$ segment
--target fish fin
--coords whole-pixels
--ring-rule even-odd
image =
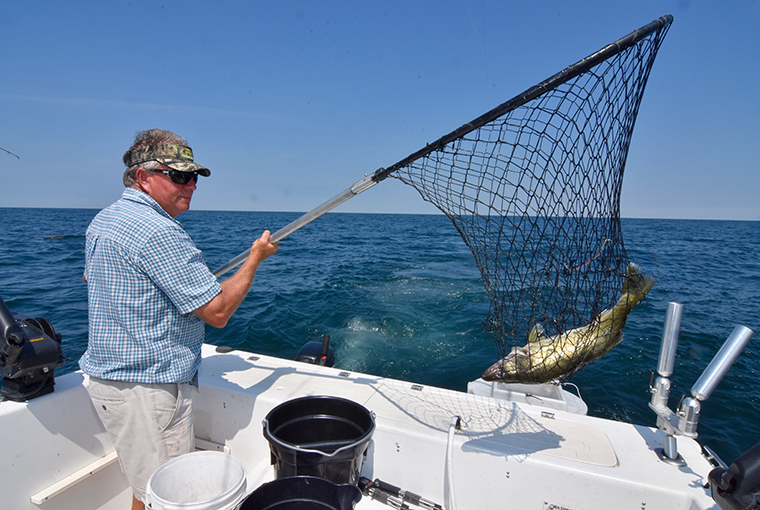
[[[501,360],[503,361],[511,359],[517,356],[530,356],[530,351],[527,345],[525,346],[514,346],[506,356]]]
[[[545,336],[545,329],[541,323],[536,323],[529,334],[528,340],[528,344],[537,342],[541,340],[541,338]]]
[[[605,341],[595,343],[589,352],[590,356],[587,362],[590,362],[610,352],[615,347],[622,342],[624,336],[622,330],[612,334]]]
[[[519,355],[529,357],[531,356],[531,352],[527,345],[526,346],[518,347],[513,347],[511,354],[515,356]]]
[[[616,346],[620,343],[621,343],[624,337],[624,333],[621,331],[614,337],[611,343],[611,347],[609,348],[607,352]]]

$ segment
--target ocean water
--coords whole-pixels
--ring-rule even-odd
[[[207,342],[292,359],[304,343],[330,335],[336,358],[336,367],[465,391],[467,382],[477,378],[497,357],[496,343],[481,326],[490,306],[473,257],[446,217],[433,215],[401,215],[328,213],[282,241],[278,254],[262,263],[250,294],[224,329],[207,328]],[[686,394],[736,325],[741,324],[758,332],[710,398],[702,404],[698,438],[729,463],[760,440],[760,222],[623,219],[623,233],[629,257],[659,282],[629,317],[623,342],[608,354],[585,367],[571,379],[587,403],[591,415],[654,427],[656,415],[648,409],[650,373],[656,368],[668,301],[685,305],[670,401],[671,408]],[[56,374],[74,371],[87,343],[87,295],[82,277],[85,228],[98,210],[0,208],[0,295],[12,312],[47,319],[62,336],[66,363]],[[178,217],[199,247],[212,271],[245,249],[265,228],[275,231],[299,216],[293,213],[191,211]]]

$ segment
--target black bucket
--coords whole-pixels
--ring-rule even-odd
[[[362,497],[361,491],[356,486],[346,484],[338,485],[322,478],[298,476],[278,479],[262,485],[243,500],[238,510],[351,510]]]
[[[322,478],[338,484],[356,484],[360,477],[360,473],[368,445],[375,428],[374,416],[366,408],[350,400],[329,396],[307,396],[287,401],[272,409],[263,422],[264,434],[270,445],[272,463],[275,468],[275,478],[310,476]]]

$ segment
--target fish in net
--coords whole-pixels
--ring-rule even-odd
[[[606,313],[617,314],[616,326],[623,324],[631,306],[617,306],[633,294],[625,290],[629,284],[640,287],[644,295],[655,281],[640,274],[637,267],[629,264],[622,236],[620,217],[620,194],[626,159],[639,106],[656,54],[673,20],[667,15],[609,45],[388,168],[378,170],[372,179],[378,181],[391,176],[415,188],[421,196],[449,217],[474,255],[492,305],[484,325],[496,341],[500,361],[485,372],[484,379],[511,382],[540,383],[563,380],[619,343],[622,334],[600,331]],[[530,346],[542,341],[544,356],[537,356]],[[577,340],[568,347],[570,332]]]

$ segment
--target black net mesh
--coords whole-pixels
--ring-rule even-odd
[[[388,169],[386,173],[416,188],[425,200],[431,202],[450,218],[475,256],[492,305],[485,326],[497,341],[499,358],[525,343],[535,324],[542,324],[547,337],[587,325],[619,299],[628,263],[619,220],[620,193],[626,158],[639,105],[653,61],[673,18],[666,16],[606,47]],[[590,360],[582,359],[558,379],[567,378]]]

